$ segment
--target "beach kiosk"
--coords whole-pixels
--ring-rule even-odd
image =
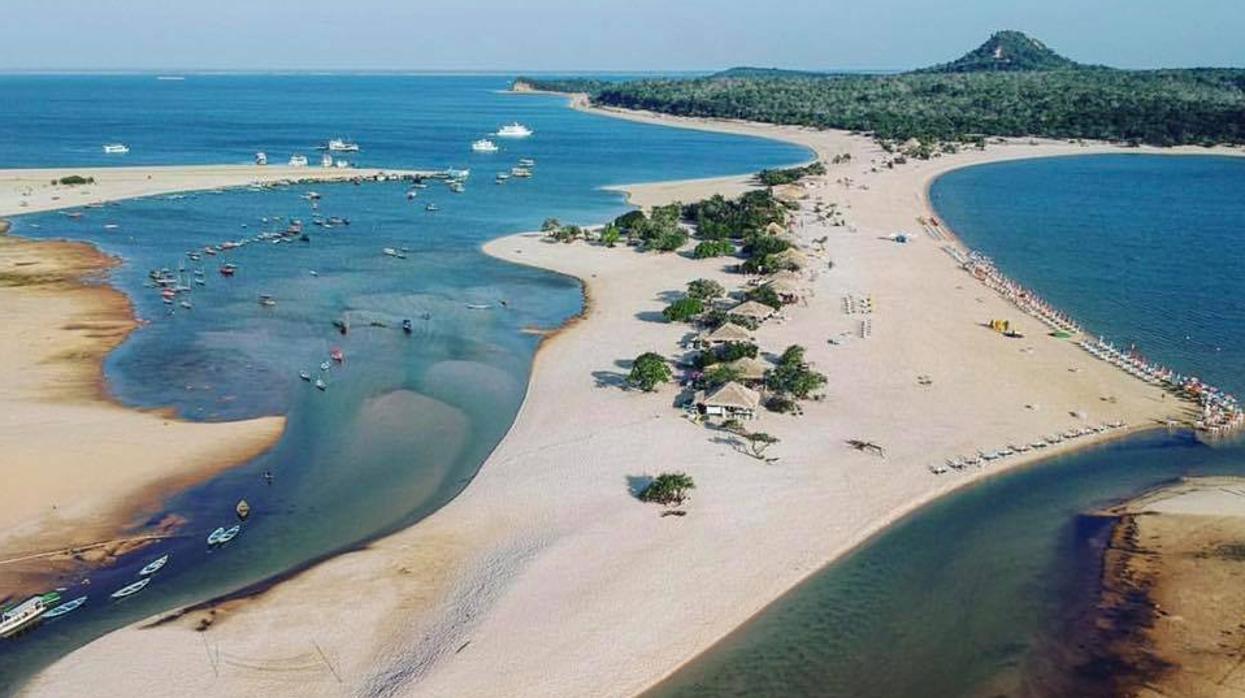
[[[708,417],[717,417],[750,420],[755,418],[761,400],[759,392],[733,381],[727,383],[708,393],[700,392],[695,397],[696,407],[700,413]]]

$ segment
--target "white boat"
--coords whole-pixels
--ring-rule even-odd
[[[335,152],[357,152],[361,149],[358,144],[341,138],[335,138],[328,141],[327,150]]]
[[[532,176],[531,170],[525,167],[515,167],[511,169],[511,173],[514,177],[523,178],[528,178]]]
[[[81,607],[87,600],[88,596],[81,596],[57,606],[46,612],[43,617],[47,619],[58,617],[69,613]]]
[[[491,139],[481,139],[474,141],[471,145],[471,149],[475,152],[480,152],[491,153],[499,151],[499,147]]]
[[[522,158],[518,161],[518,165],[525,168],[531,168],[535,166],[535,160],[528,158]]]
[[[170,554],[165,554],[143,567],[139,572],[139,576],[149,576],[161,570],[167,563],[170,557]]]
[[[7,638],[34,624],[47,612],[47,604],[43,596],[34,596],[6,611],[0,617],[0,638]]]
[[[130,152],[130,149],[127,145],[118,143],[108,144],[103,145],[103,152],[107,154],[126,154]]]
[[[223,545],[233,540],[240,532],[241,526],[239,525],[234,525],[226,529],[219,537],[217,545]]]
[[[465,180],[469,178],[471,173],[470,169],[455,169],[452,168],[445,171],[445,175],[450,179],[457,180]]]
[[[322,168],[330,168],[334,167],[334,160],[331,154],[326,152],[322,157],[321,164]]]
[[[222,545],[230,541],[237,536],[240,531],[240,525],[234,525],[228,528],[219,527],[210,533],[207,539],[208,546],[213,546]]]
[[[310,373],[305,370],[301,370],[299,374],[300,379],[309,383],[312,379]]]
[[[291,167],[305,167],[308,165],[308,161],[306,157],[302,155],[292,155],[287,164]]]
[[[484,304],[466,304],[466,308],[473,310],[482,310],[489,309],[492,305]]]
[[[262,151],[260,151],[255,154],[255,164],[258,166],[266,166],[268,163],[268,159],[266,153]]]
[[[513,122],[503,126],[494,134],[499,137],[514,138],[524,138],[533,135],[533,131],[524,125],[517,122]]]
[[[110,596],[114,599],[121,599],[132,595],[142,590],[151,582],[151,578],[144,578],[139,580],[113,592]]]
[[[317,378],[314,384],[318,390],[325,391],[327,387],[327,385],[323,379]]]

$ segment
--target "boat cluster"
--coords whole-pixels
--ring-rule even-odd
[[[12,637],[29,629],[41,621],[61,617],[81,608],[89,599],[89,595],[81,595],[68,600],[63,600],[62,593],[67,589],[62,589],[34,596],[22,602],[0,610],[0,638]],[[149,586],[154,576],[166,566],[172,555],[166,553],[145,564],[136,574],[136,578],[108,595],[110,599],[119,600],[135,595]],[[241,524],[215,528],[206,538],[208,548],[218,548],[234,540],[241,532]]]
[[[498,172],[495,177],[496,184],[502,184],[513,178],[524,179],[533,177],[533,169],[535,165],[535,161],[530,158],[521,158],[518,163],[507,172]]]
[[[1195,377],[1182,375],[1169,368],[1148,360],[1133,348],[1122,350],[1100,337],[1095,341],[1083,340],[1078,344],[1094,357],[1103,360],[1150,384],[1162,387],[1197,403],[1201,413],[1193,426],[1212,435],[1222,435],[1245,426],[1245,410],[1235,397]]]
[[[943,463],[930,464],[928,468],[934,475],[940,475],[952,470],[961,471],[971,468],[978,468],[1015,455],[1043,449],[1083,437],[1123,428],[1128,425],[1122,420],[1118,420],[1093,426],[1073,427],[1061,433],[1050,434],[1027,443],[1015,443],[990,451],[979,451],[974,455],[948,459]]]
[[[329,358],[323,361],[319,365],[320,375],[313,379],[311,372],[306,370],[300,370],[299,375],[300,379],[305,382],[312,383],[316,389],[323,391],[327,390],[327,382],[323,379],[327,376],[334,365],[340,365],[344,363],[344,352],[339,348],[335,347],[329,351]],[[409,335],[409,321],[404,321],[404,329]],[[344,324],[338,327],[344,327]]]
[[[1080,327],[1073,319],[1044,300],[1039,295],[1003,274],[995,265],[990,258],[978,252],[970,251],[967,255],[962,257],[962,265],[972,276],[1010,301],[1023,311],[1035,317],[1055,330],[1071,334],[1081,332]]]

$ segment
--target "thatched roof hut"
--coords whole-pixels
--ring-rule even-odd
[[[763,380],[767,372],[772,367],[766,362],[757,358],[747,357],[743,357],[729,363],[723,364],[738,373],[741,379],[750,382]]]
[[[790,248],[770,256],[771,263],[788,268],[793,267],[797,269],[804,268],[809,264],[808,256],[794,248]]]
[[[727,310],[728,314],[746,317],[761,321],[769,318],[776,312],[772,307],[755,301],[745,301]]]
[[[761,398],[758,392],[733,381],[725,384],[707,394],[697,394],[696,403],[701,412],[708,416],[714,416],[735,417],[747,419],[753,418],[760,405]]]
[[[731,342],[748,342],[752,340],[752,334],[745,328],[733,323],[727,322],[722,325],[715,330],[700,337],[701,341],[709,344],[713,344]]]

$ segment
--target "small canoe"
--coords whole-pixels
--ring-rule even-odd
[[[139,575],[144,577],[154,574],[163,568],[167,563],[170,557],[170,554],[165,554],[145,566],[139,571]]]
[[[111,594],[111,598],[115,599],[119,599],[127,597],[137,593],[142,590],[151,582],[151,578],[144,578],[119,589]]]
[[[43,617],[47,619],[58,617],[69,613],[81,607],[87,600],[88,596],[81,596],[53,608],[45,613]]]
[[[209,546],[218,544],[221,536],[224,534],[226,529],[223,527],[218,527],[208,535],[207,542]]]
[[[233,525],[227,529],[219,536],[218,545],[223,545],[233,540],[240,532],[241,526],[239,525]]]

